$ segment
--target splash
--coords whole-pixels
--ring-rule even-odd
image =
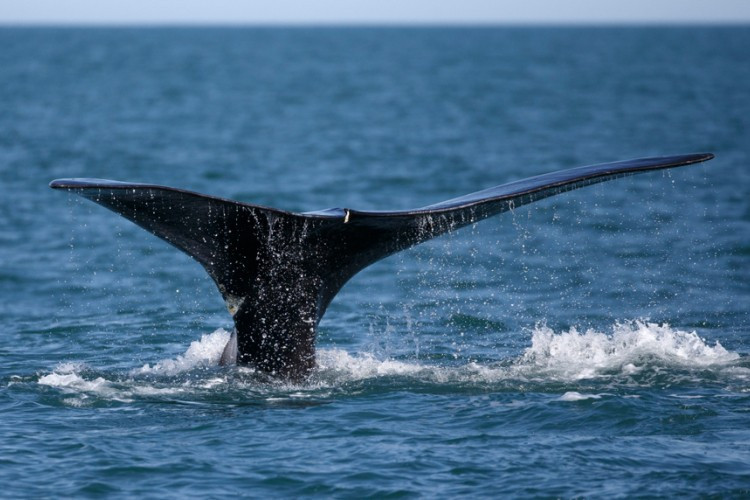
[[[124,393],[113,386],[112,382],[100,376],[86,377],[87,367],[80,363],[60,363],[53,372],[47,375],[40,377],[38,381],[39,385],[53,387],[61,390],[66,396],[65,403],[71,406],[85,406],[89,400],[101,399],[125,402],[131,402],[130,394]]]
[[[304,384],[292,384],[262,377],[252,369],[243,367],[221,368],[216,366],[231,333],[221,328],[192,342],[184,354],[122,373],[98,373],[81,364],[69,363],[58,365],[53,372],[37,379],[40,385],[58,388],[67,398],[66,403],[77,406],[90,404],[92,400],[129,401],[139,398],[170,397],[210,399],[218,393],[231,394],[230,399],[260,398],[271,402],[283,399],[330,395],[330,390],[347,391],[348,384],[365,381],[380,385],[385,389],[416,384],[461,390],[474,387],[486,390],[541,391],[566,391],[556,400],[571,402],[602,397],[598,393],[579,392],[580,382],[631,385],[634,378],[642,377],[638,384],[668,386],[684,379],[682,373],[706,370],[745,386],[749,371],[739,354],[727,350],[718,342],[710,345],[695,332],[680,331],[665,324],[634,321],[615,324],[608,333],[591,330],[582,333],[574,328],[559,333],[542,324],[531,331],[531,345],[515,358],[483,363],[460,359],[450,364],[383,358],[370,353],[353,354],[339,349],[318,349],[317,369]],[[661,382],[642,374],[655,372],[667,375]],[[702,381],[699,375],[691,380]]]
[[[353,355],[345,351],[337,349],[320,349],[317,355],[317,374],[325,374],[329,376],[339,376],[348,380],[358,380],[388,376],[412,376],[430,370],[431,367],[414,362],[401,361],[389,359],[380,359],[369,353],[365,353],[358,355]]]
[[[175,375],[189,371],[199,367],[216,366],[226,345],[229,340],[231,333],[221,328],[212,333],[203,335],[199,341],[192,342],[186,352],[175,359],[169,359],[161,361],[153,365],[147,364],[138,369],[133,371],[133,374],[146,374]]]
[[[602,395],[598,394],[583,394],[579,392],[575,391],[568,391],[558,398],[559,401],[569,402],[573,402],[589,400],[594,399],[601,399]]]
[[[225,329],[219,329],[210,334],[202,336],[200,340],[192,342],[184,354],[172,359],[167,359],[152,365],[147,364],[126,374],[107,372],[99,373],[80,363],[61,363],[49,374],[41,376],[38,380],[39,385],[55,388],[62,392],[64,404],[78,407],[87,406],[102,401],[131,402],[137,399],[182,396],[186,394],[191,397],[198,393],[226,383],[226,379],[214,377],[198,377],[194,380],[179,380],[174,377],[197,369],[216,365],[230,335]]]
[[[524,382],[535,381],[575,382],[589,379],[630,377],[649,369],[681,370],[716,369],[730,373],[738,369],[732,365],[741,359],[739,354],[727,350],[718,342],[711,346],[695,332],[685,332],[667,325],[640,321],[616,323],[609,334],[592,330],[581,333],[575,328],[559,333],[544,325],[539,325],[532,330],[531,346],[516,358],[493,363],[467,362],[463,364],[447,366],[425,364],[420,362],[379,359],[371,354],[352,355],[341,350],[320,350],[318,354],[318,371],[329,376],[334,374],[346,380],[360,380],[370,378],[398,376],[419,379],[436,383],[470,383],[477,384],[510,381]]]
[[[89,381],[77,373],[60,373],[56,372],[40,377],[38,384],[55,387],[66,387],[78,392],[92,392],[104,394],[111,393],[110,388],[110,382],[101,377],[97,377]]]
[[[711,346],[695,332],[687,332],[671,328],[668,324],[659,324],[642,321],[616,323],[610,334],[590,330],[580,334],[575,327],[566,332],[556,333],[547,326],[541,325],[535,328],[532,335],[532,344],[519,359],[516,365],[521,370],[562,380],[580,380],[616,373],[627,375],[636,374],[649,365],[688,369],[727,365],[739,360],[739,354],[728,351],[718,342]]]

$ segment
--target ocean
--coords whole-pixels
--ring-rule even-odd
[[[0,28],[0,438],[0,497],[316,497],[353,498],[750,496],[750,27],[656,27],[316,28]],[[261,376],[251,368],[216,366],[233,323],[215,286],[197,262],[126,220],[81,198],[47,188],[51,179],[89,177],[161,184],[291,211],[344,207],[370,211],[416,208],[526,177],[587,164],[691,152],[713,152],[712,162],[605,182],[527,205],[382,260],[355,276],[334,300],[320,325],[316,369],[307,381],[294,383]]]

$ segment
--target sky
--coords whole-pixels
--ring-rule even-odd
[[[750,23],[750,0],[442,0],[0,0],[0,24],[486,24],[634,24],[657,23]]]

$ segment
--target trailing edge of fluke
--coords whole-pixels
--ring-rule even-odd
[[[235,328],[222,356],[222,362],[244,364],[279,377],[295,380],[303,379],[315,366],[315,342],[317,326],[331,301],[344,284],[360,270],[385,257],[437,236],[520,206],[566,191],[620,177],[656,170],[685,166],[714,158],[712,154],[683,155],[638,159],[569,169],[520,180],[417,209],[400,211],[361,211],[339,208],[303,213],[296,213],[223,199],[170,187],[96,179],[59,179],[50,183],[50,187],[70,191],[89,199],[119,214],[185,252],[201,264],[217,285],[234,320]]]

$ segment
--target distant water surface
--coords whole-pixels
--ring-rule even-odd
[[[699,496],[744,497],[750,489],[750,28],[325,28],[149,29],[0,28],[0,237],[0,480],[3,496],[150,497],[264,496],[379,497],[533,496],[566,497]],[[164,184],[297,212],[326,208],[395,209],[418,207],[521,178],[580,165],[646,156],[704,151],[718,155],[711,163],[597,185],[526,206],[378,263],[354,278],[334,301],[321,324],[317,370],[307,383],[295,385],[269,380],[247,368],[215,366],[232,325],[219,295],[197,262],[103,208],[46,187],[54,177],[95,177]]]

